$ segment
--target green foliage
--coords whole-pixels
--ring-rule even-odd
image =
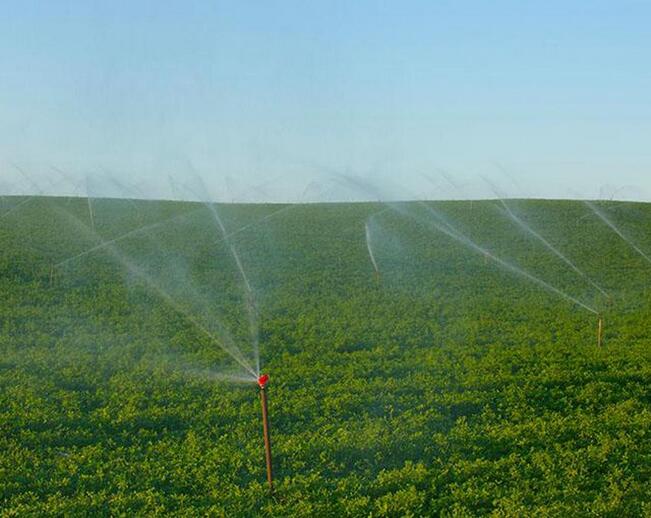
[[[186,272],[209,303],[206,314],[189,298],[178,298],[181,309],[226,326],[243,348],[250,344],[240,279],[207,214],[191,203],[103,201],[97,203],[97,235],[79,225],[87,220],[86,200],[36,199],[0,222],[0,516],[81,515],[272,516],[651,516],[651,360],[648,287],[651,266],[578,202],[517,202],[518,213],[613,296],[604,301],[590,284],[500,216],[490,203],[440,202],[436,207],[480,244],[603,312],[606,324],[605,346],[596,348],[596,316],[503,270],[423,223],[389,212],[375,218],[375,246],[382,280],[375,280],[364,240],[364,221],[382,208],[372,203],[299,206],[262,220],[282,207],[261,205],[220,207],[226,227],[233,230],[252,224],[233,237],[256,295],[263,368],[271,374],[270,399],[276,490],[271,498],[266,489],[257,391],[252,384],[229,384],[210,374],[229,362],[228,355],[105,249],[68,263],[50,280],[51,266],[107,240],[162,219],[192,214],[151,233],[119,242],[119,254],[161,276],[175,267]],[[651,250],[651,206],[613,203],[602,207],[645,250]],[[164,287],[184,296],[186,287],[167,276]],[[175,250],[185,260],[166,263],[160,251]]]

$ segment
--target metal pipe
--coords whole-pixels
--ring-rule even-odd
[[[603,317],[600,315],[598,319],[598,337],[597,335],[598,341],[598,347],[601,347],[603,343]]]
[[[260,388],[260,395],[262,412],[263,428],[263,433],[265,449],[265,454],[267,477],[267,481],[269,486],[270,492],[273,492],[273,472],[271,450],[270,427],[269,422],[267,396],[267,392],[266,388],[269,380],[269,376],[265,374],[258,378],[258,384]]]

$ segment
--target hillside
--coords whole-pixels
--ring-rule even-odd
[[[50,515],[312,516],[641,515],[651,515],[651,301],[648,290],[651,266],[642,254],[651,251],[651,204],[599,203],[598,207],[639,250],[634,249],[583,202],[509,200],[508,207],[575,266],[576,270],[507,217],[495,201],[409,204],[218,205],[214,213],[200,204],[110,199],[4,197],[0,207],[0,516]],[[257,346],[262,370],[272,376],[269,391],[276,488],[273,498],[266,489],[258,391],[253,383],[229,381],[247,374],[242,362],[254,368]],[[596,347],[597,313],[605,320],[604,345]],[[365,223],[380,274],[376,277],[365,237]],[[549,284],[553,290],[514,272],[516,268]]]

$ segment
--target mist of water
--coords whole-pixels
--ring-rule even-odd
[[[175,300],[173,296],[151,276],[135,264],[117,249],[114,244],[107,244],[104,248],[124,267],[133,275],[144,283],[162,301],[181,316],[209,339],[243,368],[253,379],[257,379],[257,370],[250,364],[236,344],[229,332],[214,318],[211,323],[217,328],[217,334],[206,327],[191,313]],[[76,217],[61,209],[55,208],[58,213],[62,215],[72,224],[75,229],[90,239],[103,240],[100,236]]]
[[[504,199],[499,199],[503,208],[503,213],[512,221],[524,231],[532,236],[539,241],[550,251],[561,260],[575,272],[604,296],[608,297],[608,293],[592,280],[569,259],[546,239],[516,215],[514,213],[507,204]]]
[[[260,370],[259,335],[258,313],[255,302],[254,294],[249,280],[241,261],[238,253],[234,246],[230,241],[225,227],[214,205],[210,204],[211,210],[221,230],[224,241],[226,242],[237,267],[245,288],[246,307],[249,323],[249,328],[253,349],[254,357],[256,365],[256,372],[259,376]]]
[[[429,218],[417,218],[414,214],[404,210],[400,205],[396,204],[393,205],[399,213],[406,215],[424,223],[441,232],[470,249],[492,260],[505,270],[524,279],[528,280],[549,292],[554,294],[581,307],[594,314],[599,314],[596,310],[572,296],[566,293],[545,281],[495,255],[487,249],[479,245],[459,231],[441,215],[431,207],[421,202],[419,205],[425,208],[428,212]]]
[[[89,187],[88,183],[89,183],[88,177],[86,177],[86,186],[87,196],[86,196],[88,208],[89,218],[89,224],[92,231],[95,231],[95,224],[93,210],[90,193],[89,192]]]
[[[523,278],[560,297],[594,314],[599,314],[596,310],[572,296],[566,293],[545,281],[495,255],[487,249],[479,245],[466,236],[440,214],[424,202],[413,202],[426,209],[429,214],[429,218],[419,218],[411,212],[405,209],[404,203],[386,201],[389,207],[403,215],[424,223],[428,226],[443,233],[454,240],[492,260],[505,270],[519,277]],[[331,176],[343,184],[370,195],[379,200],[388,199],[385,193],[365,180],[341,173],[337,171],[330,171]],[[412,195],[410,199],[415,199]]]
[[[205,209],[201,208],[167,218],[157,222],[142,226],[112,239],[103,241],[97,245],[75,255],[65,259],[55,264],[54,267],[60,267],[91,254],[102,250],[108,246],[152,231],[167,225],[192,216]],[[279,214],[295,207],[295,205],[291,205],[273,212],[257,220],[247,224],[227,234],[226,238],[221,237],[215,241],[215,244],[222,242],[243,232]],[[248,291],[250,291],[250,284],[247,282]],[[24,200],[21,204],[26,202],[30,200]],[[6,215],[2,214],[0,219]],[[14,210],[19,208],[15,206]]]
[[[370,259],[374,269],[379,276],[379,268],[376,260],[374,254],[371,239],[371,233],[369,225],[369,220],[365,224],[365,231],[366,243]]]
[[[245,302],[249,325],[249,330],[255,364],[256,374],[259,375],[260,371],[259,332],[258,313],[255,301],[255,297],[250,282],[238,253],[230,238],[229,234],[218,211],[215,203],[211,201],[203,201],[203,204],[208,208],[214,219],[221,234],[221,239],[226,243],[239,272],[245,291]],[[201,192],[205,193],[207,190],[199,178],[201,185]],[[200,193],[189,191],[196,195]]]
[[[232,244],[230,246],[231,253],[236,263],[237,267],[239,271],[247,292],[251,296],[253,293],[250,282],[241,262],[239,255]]]
[[[231,238],[251,228],[280,214],[289,211],[300,205],[289,205],[274,211],[270,213],[259,219],[245,225],[219,238],[215,242],[215,244],[222,242],[227,241]]]
[[[623,240],[627,243],[640,255],[648,262],[651,264],[651,258],[643,251],[628,237],[624,233],[593,203],[589,201],[585,200],[584,203],[591,209],[594,214],[598,217],[612,230]]]
[[[259,372],[258,327],[256,320],[257,312],[255,307],[254,294],[238,253],[229,238],[258,223],[290,208],[291,205],[264,217],[262,220],[253,222],[229,234],[213,202],[204,201],[203,205],[210,210],[221,232],[222,238],[216,242],[222,241],[226,242],[240,274],[246,290],[247,308],[251,322],[250,326],[255,350],[256,362]],[[107,247],[121,241],[156,229],[164,225],[186,217],[198,211],[191,211],[184,214],[165,219],[165,220],[138,228],[111,240],[105,241],[79,254],[58,263],[56,267],[64,265],[71,261]],[[93,209],[89,192],[87,198],[91,230],[95,230]],[[106,179],[122,192],[126,191],[125,186],[110,176]],[[89,190],[89,181],[86,177],[86,189]]]
[[[151,367],[162,367],[167,371],[172,372],[176,372],[185,377],[189,377],[209,381],[220,381],[239,384],[255,384],[258,379],[251,376],[244,376],[230,372],[217,370],[214,368],[208,368],[198,367],[194,362],[190,362],[183,358],[175,354],[166,353],[157,355],[153,362],[148,361],[144,361],[145,365],[150,364]],[[140,363],[143,363],[142,358]]]
[[[232,383],[247,384],[253,384],[257,383],[257,377],[255,378],[234,375],[226,373],[223,373],[209,369],[189,368],[181,370],[185,374],[197,378],[201,378],[210,381],[223,381]]]
[[[12,166],[19,174],[30,186],[33,191],[37,194],[42,194],[42,190],[40,188],[27,173],[27,172],[15,163],[11,163]],[[32,194],[2,214],[0,215],[0,219],[3,219],[14,213],[20,209],[20,208],[35,199],[33,194]]]
[[[253,294],[249,280],[244,269],[238,253],[237,252],[234,246],[230,241],[230,236],[218,212],[214,203],[210,202],[205,202],[205,204],[209,209],[213,216],[221,232],[222,240],[227,244],[238,269],[248,295],[252,295]]]
[[[23,206],[28,203],[32,201],[34,198],[30,197],[28,198],[23,200],[2,214],[0,216],[0,220],[3,219],[11,214],[16,212],[17,211]]]
[[[88,249],[80,253],[66,259],[54,265],[57,268],[65,265],[73,261],[103,249],[109,246],[138,235],[146,233],[184,218],[186,218],[193,214],[196,214],[199,210],[192,211],[171,217],[158,222],[143,226],[128,232],[110,240],[103,241],[99,244]]]

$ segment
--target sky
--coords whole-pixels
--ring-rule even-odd
[[[651,1],[391,1],[181,1],[0,1],[0,191],[56,193],[89,176],[106,175],[156,197],[169,197],[188,176],[200,175],[217,198],[238,201],[311,201],[365,197],[336,178],[351,174],[400,197],[477,198],[499,195],[570,198],[582,197],[651,200],[651,30]]]

